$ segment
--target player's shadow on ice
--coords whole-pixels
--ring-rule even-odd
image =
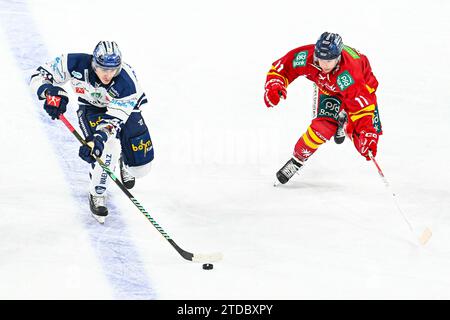
[[[342,184],[338,184],[326,181],[322,182],[312,182],[298,181],[294,181],[292,182],[288,182],[287,184],[283,185],[279,185],[274,188],[279,189],[314,189],[315,193],[318,190],[333,192],[342,192],[346,191],[348,192],[349,187]]]

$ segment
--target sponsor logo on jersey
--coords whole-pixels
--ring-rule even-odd
[[[99,116],[97,120],[95,121],[93,121],[89,120],[89,123],[92,128],[95,128],[103,119]]]
[[[120,100],[115,99],[110,102],[111,104],[111,105],[124,108],[134,108],[136,105],[136,99],[122,101]]]
[[[90,132],[87,129],[84,119],[83,115],[83,111],[81,110],[80,109],[77,113],[79,120],[80,125],[84,135],[87,136],[89,136]]]
[[[379,135],[382,131],[382,127],[379,115],[378,106],[376,105],[375,107],[373,121],[373,125]]]
[[[83,94],[85,93],[85,89],[80,87],[76,87],[75,90],[75,92],[79,94]]]
[[[101,93],[99,92],[93,92],[92,91],[91,96],[96,99],[100,99],[101,97]]]
[[[82,74],[76,71],[72,71],[71,73],[73,76],[74,77],[78,79],[82,79]]]
[[[319,80],[318,84],[320,87],[320,91],[326,95],[332,95],[332,93],[331,92],[338,92],[337,91],[335,85],[331,85],[330,83],[326,82],[320,82]],[[326,90],[326,89],[330,90],[330,92]]]
[[[332,92],[336,92],[338,92],[338,91],[335,85],[330,83],[328,77],[320,74],[318,74],[318,79],[317,84],[321,92],[322,92],[327,95],[331,95],[331,93]],[[330,90],[330,92],[326,90]]]
[[[142,140],[141,139],[138,146],[137,146],[132,143],[133,144],[131,144],[133,152],[144,151],[144,157],[148,151],[151,150],[152,146],[150,139],[145,142]]]
[[[337,76],[337,83],[341,91],[343,91],[345,90],[353,84],[354,84],[354,80],[348,71],[344,71],[344,72]]]
[[[340,112],[341,101],[335,97],[330,96],[326,95],[320,95],[319,101],[319,105],[317,117],[324,118],[322,117],[327,117],[332,118],[337,121],[339,110]],[[324,137],[319,137],[322,138]]]
[[[294,68],[301,67],[305,66],[306,64],[308,53],[307,49],[306,51],[302,51],[297,53],[293,61],[293,66]]]
[[[57,57],[54,62],[51,66],[53,70],[53,71],[57,72],[61,79],[64,79],[64,75],[62,74],[60,70],[59,65],[61,65],[61,58]]]

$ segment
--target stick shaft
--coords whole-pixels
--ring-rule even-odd
[[[150,215],[146,210],[134,197],[126,188],[115,175],[112,171],[99,157],[95,157],[96,160],[109,176],[127,196],[131,201],[139,210],[152,224],[162,235],[177,251],[181,256],[187,260],[192,260],[194,255],[180,248],[175,242],[164,230]],[[86,142],[65,117],[62,113],[59,118],[72,133],[81,144],[86,145]]]
[[[375,158],[369,150],[369,154],[370,158],[375,165],[381,178],[389,192],[392,196],[392,198],[397,209],[400,213],[408,225],[408,226],[413,233],[414,233],[414,229],[411,223],[406,215],[401,209],[398,203],[396,194],[395,193],[392,189],[390,185],[381,168],[377,162]]]
[[[408,224],[409,228],[414,235],[417,236],[417,235],[411,223],[404,212],[401,209],[398,203],[396,195],[392,190],[389,183],[383,173],[379,165],[376,160],[373,156],[371,152],[369,150],[369,155],[372,161],[375,165],[386,187],[392,195],[392,198],[398,210],[399,211],[406,222]],[[424,245],[428,242],[432,235],[432,231],[427,226],[421,233],[418,237],[420,244]]]

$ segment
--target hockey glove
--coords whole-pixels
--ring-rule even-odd
[[[287,90],[282,80],[274,78],[276,79],[271,79],[265,83],[265,90],[264,101],[266,105],[268,108],[276,106],[279,102],[281,97],[285,100],[287,95]]]
[[[79,150],[79,154],[80,158],[89,163],[93,163],[96,161],[95,157],[101,157],[102,154],[104,149],[104,145],[107,140],[107,134],[104,132],[100,131],[96,131],[96,133],[95,133],[92,141],[87,142],[87,144],[80,146]]]
[[[51,86],[45,91],[46,98],[44,104],[44,108],[45,110],[53,120],[58,119],[60,114],[62,114],[66,111],[66,107],[69,101],[68,95],[66,91],[62,88],[57,86]]]
[[[358,136],[354,136],[353,140],[356,148],[360,153],[363,156],[369,161],[370,159],[369,152],[370,150],[372,154],[375,158],[377,151],[378,135],[375,131],[367,130],[369,131],[364,130],[360,132]]]

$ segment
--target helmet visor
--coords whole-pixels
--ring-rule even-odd
[[[103,73],[110,74],[114,75],[112,76],[117,76],[120,72],[122,67],[121,65],[117,67],[110,67],[102,66],[97,63],[96,63],[95,59],[93,59],[92,64],[92,66],[95,71],[99,71]]]

